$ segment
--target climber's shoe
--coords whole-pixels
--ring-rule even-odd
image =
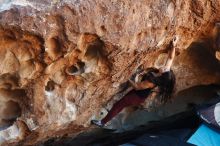
[[[99,127],[103,128],[105,125],[106,124],[104,124],[99,120],[91,120],[91,124],[93,124]]]

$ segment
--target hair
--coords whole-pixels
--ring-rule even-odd
[[[156,68],[150,68],[148,69],[147,70],[146,74],[143,75],[142,80],[143,82],[143,80],[147,80],[153,83],[160,88],[159,89],[158,95],[160,98],[161,102],[167,102],[167,100],[171,98],[175,85],[176,80],[175,77],[174,73],[171,69],[170,72],[166,72],[162,73],[163,74],[157,77],[153,74],[157,73],[155,74],[159,73],[159,70]]]
[[[176,80],[173,70],[170,70],[170,72],[168,74],[164,73],[159,77],[159,85],[158,85],[160,89],[160,93],[159,94],[162,102],[167,102],[168,99],[170,99],[174,90]]]

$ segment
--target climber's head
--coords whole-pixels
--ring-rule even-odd
[[[173,92],[175,85],[175,76],[173,71],[171,70],[168,72],[161,73],[159,69],[155,68],[149,68],[143,76],[142,78],[142,82],[143,80],[147,80],[155,84],[155,86],[158,86],[159,88],[159,96],[160,96],[162,101],[165,102],[170,98]]]

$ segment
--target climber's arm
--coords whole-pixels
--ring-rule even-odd
[[[176,44],[178,40],[177,36],[176,38],[174,38],[172,42],[171,49],[169,50],[168,57],[166,61],[165,65],[163,69],[163,72],[170,71],[173,61],[175,56]]]
[[[171,47],[173,48],[169,51],[169,55],[166,61],[166,63],[164,67],[164,72],[169,71],[170,71],[172,65],[175,55],[175,47]]]
[[[139,83],[135,83],[131,80],[129,78],[129,81],[132,86],[135,90],[143,90],[148,88],[152,88],[156,85],[154,83],[147,81],[143,81]]]

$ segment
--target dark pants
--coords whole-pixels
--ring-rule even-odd
[[[138,96],[135,92],[135,90],[133,90],[128,93],[121,99],[113,105],[112,109],[110,110],[106,116],[106,117],[101,120],[102,123],[105,124],[118,114],[123,108],[130,106],[135,106],[139,105],[145,101],[145,98],[142,98]]]

